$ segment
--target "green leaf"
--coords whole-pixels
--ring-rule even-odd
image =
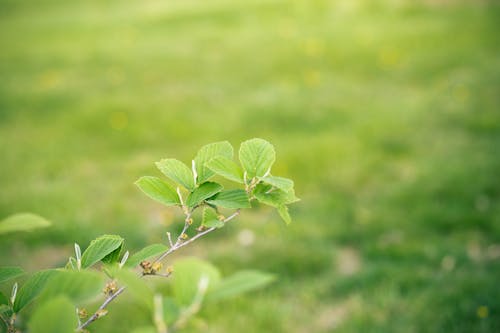
[[[186,202],[187,206],[192,208],[198,205],[204,200],[209,198],[220,192],[224,188],[220,184],[213,182],[205,182],[198,187],[192,192],[188,196]]]
[[[243,172],[239,166],[232,160],[223,156],[219,156],[212,159],[205,164],[208,168],[217,174],[229,180],[243,184],[244,184]]]
[[[194,178],[192,171],[185,164],[178,160],[174,159],[163,159],[155,164],[161,172],[166,176],[172,180],[180,184],[190,191],[193,191],[195,187]]]
[[[175,323],[175,321],[179,318],[181,311],[181,310],[173,298],[169,297],[164,297],[163,300],[163,317],[167,325],[171,325]]]
[[[33,301],[42,292],[48,281],[54,277],[59,271],[53,270],[44,270],[34,273],[24,284],[19,290],[16,297],[13,307],[14,312],[18,312]]]
[[[31,231],[36,229],[43,228],[50,226],[51,222],[40,216],[30,213],[17,213],[19,214],[14,214],[6,218],[0,222],[0,235],[3,234],[19,231]]]
[[[127,261],[125,265],[127,267],[136,267],[141,262],[145,260],[154,256],[160,255],[162,253],[168,250],[168,248],[166,245],[157,243],[159,244],[153,244],[146,247],[141,250],[130,257]]]
[[[119,236],[115,235],[103,235],[92,241],[89,246],[85,251],[82,256],[81,263],[83,268],[87,268],[102,260],[114,251],[118,249],[123,245],[124,239]]]
[[[255,197],[260,202],[277,208],[282,205],[288,204],[301,200],[296,197],[293,189],[286,192],[272,187],[271,185],[262,184],[258,184],[255,189],[253,193]]]
[[[202,221],[202,225],[208,228],[214,227],[219,228],[223,227],[224,226],[224,222],[220,221],[217,214],[212,208],[206,207],[205,207],[203,211]]]
[[[12,310],[10,306],[6,305],[7,303],[3,304],[0,304],[0,315],[5,315],[8,319],[13,314]],[[1,329],[1,325],[0,327]],[[0,332],[2,332],[1,330]],[[7,301],[8,303],[8,300]]]
[[[194,160],[197,174],[197,183],[199,184],[203,183],[215,174],[213,171],[207,167],[206,163],[214,158],[219,156],[224,157],[231,159],[233,156],[233,148],[231,144],[226,141],[208,144],[202,147],[198,152]]]
[[[30,333],[69,333],[74,332],[77,325],[77,319],[74,306],[68,298],[60,296],[46,302],[36,309],[28,325]]]
[[[0,283],[5,282],[9,280],[20,276],[24,274],[25,273],[23,269],[19,267],[0,267]]]
[[[42,300],[50,299],[60,295],[64,295],[70,299],[75,303],[82,303],[91,299],[101,293],[102,286],[104,283],[104,276],[92,271],[59,271],[56,275],[48,281],[42,295],[40,296]]]
[[[0,305],[5,304],[9,304],[9,300],[1,291],[0,293]]]
[[[203,275],[209,279],[209,285],[208,290],[218,283],[220,279],[220,273],[214,266],[207,262],[196,258],[187,258],[177,261],[174,265],[174,271],[172,283],[173,283],[173,295],[179,305],[187,305],[191,303],[198,291],[198,284]]]
[[[227,278],[225,278],[212,289],[206,296],[207,300],[216,301],[237,296],[243,293],[255,290],[263,287],[270,283],[274,280],[274,276],[270,274],[257,271],[241,271]]]
[[[154,294],[146,282],[146,279],[142,279],[138,276],[136,272],[125,268],[119,269],[115,267],[111,270],[113,275],[118,281],[118,282],[127,286],[127,292],[131,294],[134,299],[142,304],[152,311],[153,308],[153,298]]]
[[[213,205],[231,209],[245,208],[249,208],[251,207],[247,193],[241,189],[222,191],[214,196],[205,202]]]
[[[262,181],[277,188],[286,192],[292,190],[294,186],[294,182],[291,180],[286,178],[274,176],[268,176],[259,178]]]
[[[279,214],[281,217],[285,222],[288,226],[291,222],[291,218],[289,214],[288,207],[285,205],[279,205],[277,209]]]
[[[247,179],[250,179],[254,177],[262,177],[269,172],[275,160],[275,151],[273,146],[268,142],[262,139],[256,138],[243,142],[240,147],[239,158],[244,170],[247,172]]]
[[[175,189],[171,185],[156,177],[149,176],[145,176],[138,179],[135,183],[146,195],[152,199],[157,201],[167,206],[180,205],[180,199]]]

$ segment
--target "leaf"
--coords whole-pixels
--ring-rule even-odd
[[[291,218],[289,214],[288,207],[285,205],[279,205],[277,209],[279,214],[281,217],[285,222],[288,226],[291,222]]]
[[[220,272],[211,264],[197,258],[187,258],[177,261],[174,265],[174,273],[172,282],[173,284],[173,295],[179,305],[187,305],[191,303],[198,291],[198,284],[201,278],[205,275],[209,280],[208,291],[213,286],[217,284],[220,279]]]
[[[175,323],[175,322],[178,318],[181,312],[181,310],[173,298],[169,297],[164,297],[163,300],[163,317],[167,325],[171,325]]]
[[[63,296],[59,296],[46,302],[36,309],[28,325],[30,333],[69,333],[74,332],[77,325],[77,319],[74,306],[69,299]]]
[[[190,191],[193,191],[195,187],[194,178],[192,171],[185,164],[180,161],[176,159],[163,159],[155,164],[161,172],[166,176],[172,180],[180,184]]]
[[[7,318],[11,317],[12,313],[13,313],[11,307],[5,304],[8,304],[6,303],[4,304],[0,304],[0,315],[4,315],[4,313]],[[1,325],[0,327],[1,329]],[[1,330],[0,332],[2,332]]]
[[[261,288],[270,283],[274,280],[274,276],[270,274],[257,271],[241,271],[220,281],[206,296],[207,300],[213,301],[220,300],[240,295],[240,294]]]
[[[273,146],[268,142],[262,139],[256,138],[243,142],[240,147],[239,158],[244,170],[247,172],[247,179],[250,179],[254,177],[263,177],[269,171],[275,160],[275,151]]]
[[[124,239],[119,236],[115,235],[103,235],[92,241],[89,246],[85,251],[82,256],[82,260],[81,262],[82,268],[87,268],[102,260],[111,253],[121,247],[124,241]]]
[[[14,312],[18,312],[33,301],[42,292],[48,281],[56,275],[59,272],[55,270],[44,270],[34,273],[24,284],[19,290],[16,297],[13,307]]]
[[[231,209],[245,208],[249,208],[251,207],[247,193],[241,189],[237,189],[231,190],[222,191],[214,196],[205,202],[213,205]]]
[[[0,305],[7,304],[9,304],[9,300],[1,291],[0,293]]]
[[[217,174],[229,180],[243,184],[244,182],[243,172],[239,166],[232,160],[226,157],[222,156],[217,156],[209,161],[205,164],[208,168]]]
[[[63,295],[67,297],[75,303],[82,303],[87,301],[100,294],[104,280],[103,276],[94,271],[58,271],[58,273],[51,279],[47,283],[43,293],[40,297],[44,300],[56,297],[56,296]]]
[[[5,282],[9,280],[20,276],[24,274],[25,273],[23,269],[19,267],[0,267],[0,283]]]
[[[231,144],[227,141],[218,142],[209,144],[202,147],[198,152],[194,160],[197,174],[197,183],[199,184],[203,183],[215,174],[213,171],[207,167],[206,163],[214,158],[219,156],[224,157],[230,159],[233,157],[233,148]]]
[[[136,272],[125,268],[119,269],[115,267],[112,271],[113,276],[122,284],[127,285],[127,292],[131,294],[136,301],[141,303],[151,310],[153,309],[153,291],[151,290],[146,282],[146,279],[142,279],[138,276]]]
[[[283,177],[271,176],[268,176],[259,178],[262,181],[277,188],[286,192],[292,190],[294,186],[294,182],[291,180]]]
[[[18,213],[9,216],[0,222],[0,235],[2,234],[19,231],[31,231],[36,229],[43,228],[50,226],[51,222],[40,216],[30,213]]]
[[[224,226],[224,222],[220,221],[216,212],[212,209],[208,207],[205,207],[203,211],[202,221],[202,225],[208,228],[214,227],[219,228],[223,227]]]
[[[301,200],[296,197],[293,189],[287,192],[271,187],[273,186],[262,184],[258,184],[254,190],[253,194],[258,201],[276,208],[280,206],[285,204],[289,204]]]
[[[205,182],[198,187],[192,192],[188,196],[186,202],[187,206],[192,208],[198,205],[204,200],[213,196],[219,192],[223,189],[222,185],[214,182]]]
[[[135,183],[146,195],[152,199],[157,201],[167,206],[180,205],[180,200],[178,195],[175,189],[171,185],[156,177],[149,176],[145,176],[138,179]]]
[[[159,244],[153,244],[146,247],[141,250],[130,257],[127,261],[125,265],[127,267],[136,267],[141,262],[147,259],[160,254],[168,250],[168,246],[161,244],[157,243]]]

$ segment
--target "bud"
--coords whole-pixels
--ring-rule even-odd
[[[117,286],[116,281],[112,280],[113,281],[108,282],[103,289],[103,293],[107,296],[112,296],[117,290]]]
[[[84,308],[82,308],[78,310],[78,314],[79,318],[84,319],[88,317],[88,313],[86,309]]]
[[[192,225],[193,221],[193,220],[194,219],[190,218],[186,220],[187,224]]]
[[[153,274],[161,270],[162,266],[162,263],[158,262],[152,264],[152,272]]]
[[[105,316],[106,314],[107,316],[108,310],[104,309],[100,309],[95,313],[96,317],[96,318],[100,318]]]
[[[206,227],[202,225],[200,225],[197,229],[196,227],[196,231],[198,232],[202,232],[207,229],[206,228]]]
[[[167,274],[171,274],[174,270],[174,267],[172,266],[168,266],[166,269]]]
[[[143,270],[143,274],[146,275],[152,274],[153,268],[151,262],[147,261],[142,261],[140,264],[140,265]]]
[[[186,233],[182,233],[180,237],[182,240],[187,240],[189,238],[187,234]]]

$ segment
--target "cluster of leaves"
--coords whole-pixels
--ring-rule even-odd
[[[276,158],[274,147],[268,142],[262,139],[256,138],[241,143],[238,156],[241,166],[233,160],[234,151],[232,145],[226,141],[209,144],[201,148],[193,160],[191,168],[177,159],[164,159],[156,163],[159,170],[174,183],[177,188],[157,177],[147,176],[140,178],[136,183],[143,192],[153,199],[167,206],[180,206],[190,210],[200,207],[204,207],[202,225],[208,227],[220,227],[224,226],[219,220],[218,208],[238,209],[251,207],[251,201],[256,200],[263,204],[275,207],[288,225],[291,221],[287,205],[297,201],[294,190],[294,182],[289,179],[272,175],[271,170]],[[216,174],[230,181],[237,183],[241,188],[225,190],[222,185],[212,180]],[[180,189],[181,187],[189,193],[184,201]]]
[[[65,267],[39,271],[30,276],[19,288],[17,282],[12,285],[10,297],[0,292],[0,331],[16,332],[17,328],[15,318],[32,312],[27,325],[30,333],[65,333],[84,328],[107,313],[105,306],[126,288],[135,301],[151,314],[151,326],[140,328],[140,332],[163,332],[162,327],[182,328],[188,318],[197,312],[202,303],[215,302],[264,286],[274,280],[272,275],[256,271],[242,271],[222,279],[220,272],[211,264],[196,258],[184,258],[163,270],[160,259],[205,234],[224,226],[231,218],[224,217],[218,209],[235,209],[250,208],[253,200],[275,207],[286,222],[291,223],[286,205],[298,200],[295,196],[291,180],[271,175],[270,170],[276,158],[273,145],[262,139],[253,139],[242,143],[239,152],[241,167],[233,161],[233,147],[227,142],[218,142],[202,147],[192,162],[192,169],[176,159],[164,159],[157,163],[158,169],[177,185],[172,185],[156,177],[142,177],[135,184],[150,197],[168,206],[179,206],[186,216],[183,230],[174,243],[169,236],[167,244],[152,244],[131,255],[124,248],[124,239],[116,235],[103,235],[92,241],[82,253],[79,245],[75,243],[75,255],[70,257]],[[26,231],[50,225],[44,218],[31,214],[17,214],[0,222],[0,232]],[[0,272],[0,285],[21,277],[26,273],[19,267],[1,267]],[[202,220],[196,231],[199,233],[190,240],[185,232],[193,225],[192,214],[198,208],[203,209]],[[210,179],[217,175],[238,183],[242,188],[224,189],[222,185]],[[173,274],[171,279],[159,279],[160,283],[148,283],[146,276],[155,275],[166,278]],[[97,309],[93,311],[85,310],[89,306]],[[31,303],[38,303],[33,310]]]

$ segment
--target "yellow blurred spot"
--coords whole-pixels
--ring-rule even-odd
[[[379,65],[384,68],[396,67],[399,63],[401,58],[399,52],[398,54],[397,50],[391,49],[384,49],[379,52],[378,58],[379,64]]]
[[[305,53],[310,57],[316,57],[320,56],[323,52],[324,48],[322,41],[315,39],[310,39],[305,42],[304,49]]]
[[[462,103],[467,101],[470,95],[469,90],[465,85],[457,85],[453,90],[452,94],[454,99],[458,102],[460,102]]]
[[[288,39],[293,38],[296,33],[296,30],[294,25],[293,22],[289,21],[283,21],[280,25],[278,29],[278,34],[280,37]]]
[[[128,117],[126,113],[122,112],[115,112],[110,115],[109,122],[112,129],[117,130],[122,130],[126,128],[128,124]]]
[[[487,306],[479,306],[477,309],[477,316],[480,318],[487,318],[489,315],[489,310]]]
[[[321,75],[319,71],[315,70],[310,70],[304,73],[304,80],[307,86],[316,86],[320,83],[321,77]]]
[[[44,73],[39,77],[39,83],[42,88],[46,89],[50,89],[55,87],[61,82],[62,78],[59,72],[55,71],[48,71]]]

